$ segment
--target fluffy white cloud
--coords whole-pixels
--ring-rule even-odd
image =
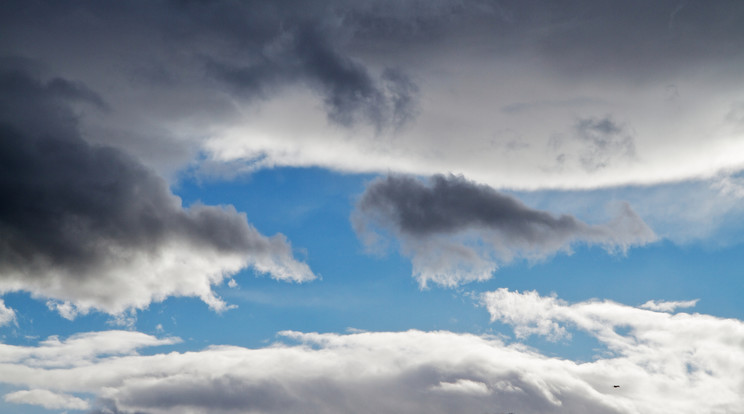
[[[69,395],[61,393],[57,393],[41,389],[35,389],[31,390],[23,390],[10,393],[5,395],[4,401],[19,404],[25,404],[38,405],[48,409],[63,409],[84,410],[90,407],[88,402],[82,399]]]
[[[744,340],[744,324],[741,320],[716,318],[708,315],[682,313],[668,314],[676,307],[693,305],[697,301],[681,302],[650,302],[641,306],[652,310],[638,308],[607,301],[591,301],[569,304],[554,297],[543,297],[534,292],[514,292],[503,289],[483,294],[482,299],[491,315],[492,320],[512,325],[519,336],[542,335],[555,339],[566,336],[569,329],[580,329],[594,337],[607,347],[609,354],[583,366],[596,369],[592,375],[622,384],[622,389],[632,393],[639,412],[667,413],[680,412],[735,412],[744,402],[744,355],[741,351]]]
[[[34,347],[0,347],[0,381],[15,386],[61,394],[89,393],[96,395],[96,413],[287,413],[449,413],[453,412],[576,413],[670,414],[707,412],[734,413],[744,404],[744,355],[740,352],[744,339],[744,322],[695,314],[672,314],[645,310],[608,302],[588,302],[570,305],[555,298],[497,290],[482,298],[493,315],[517,326],[530,325],[543,318],[587,330],[610,349],[589,363],[548,357],[518,343],[508,344],[494,337],[446,332],[368,332],[345,334],[282,332],[283,341],[258,350],[232,346],[212,346],[202,351],[136,355],[138,347],[173,344],[174,339],[159,339],[136,332],[103,332],[81,335],[62,341],[54,337]],[[557,330],[540,326],[530,332],[550,334]]]

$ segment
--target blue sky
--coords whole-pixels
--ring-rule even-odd
[[[744,404],[744,281],[741,264],[744,251],[744,93],[740,86],[744,9],[737,2],[544,2],[443,2],[296,3],[237,2],[7,3],[0,8],[0,282],[0,411],[24,413],[509,413],[737,413]]]

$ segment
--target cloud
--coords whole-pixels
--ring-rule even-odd
[[[74,84],[58,78],[43,83],[19,70],[0,72],[0,135],[0,162],[2,205],[0,209],[0,292],[29,291],[35,296],[54,299],[50,304],[68,319],[94,308],[117,315],[129,308],[140,309],[169,296],[197,296],[216,310],[226,309],[226,304],[214,295],[211,286],[249,266],[276,279],[301,282],[315,278],[308,265],[294,260],[290,243],[280,234],[269,238],[261,234],[232,206],[209,206],[198,204],[184,209],[180,199],[171,193],[165,180],[127,154],[115,148],[90,144],[81,138],[71,101],[77,98],[100,106],[93,93],[82,86],[61,87]]]
[[[102,95],[80,110],[80,127],[88,140],[128,150],[152,168],[172,173],[197,160],[209,171],[233,172],[241,168],[219,168],[220,164],[241,165],[246,171],[277,166],[318,166],[347,171],[429,174],[450,171],[499,188],[593,188],[619,185],[659,183],[712,176],[723,170],[741,170],[744,163],[737,109],[741,96],[736,68],[741,67],[742,5],[725,1],[712,6],[699,2],[657,1],[652,4],[576,1],[558,7],[545,0],[491,3],[478,0],[429,2],[376,0],[362,3],[287,0],[282,2],[126,2],[112,9],[90,0],[71,4],[4,2],[0,23],[0,54],[33,59],[50,78],[78,79]],[[83,96],[79,82],[59,86],[59,92]],[[620,133],[603,133],[600,126],[609,119],[622,129]],[[558,149],[548,143],[559,134],[566,147]],[[521,151],[504,151],[504,141]],[[669,99],[669,85],[675,85],[675,99]],[[104,103],[108,110],[105,116],[96,115]],[[556,159],[563,154],[565,161],[556,169]]]
[[[695,298],[694,300],[684,301],[658,301],[650,300],[640,306],[641,308],[655,311],[670,312],[674,312],[678,308],[687,308],[695,306],[699,300]]]
[[[16,321],[16,316],[15,311],[11,308],[7,307],[2,299],[0,299],[0,327],[4,326]]]
[[[324,122],[343,131],[360,124],[378,132],[396,130],[415,116],[417,88],[412,78],[393,64],[370,66],[361,61],[345,46],[353,32],[343,25],[348,6],[334,2],[285,2],[281,5],[257,1],[237,2],[128,2],[111,9],[89,0],[73,6],[41,3],[10,2],[3,5],[2,31],[8,41],[0,45],[0,55],[36,59],[43,72],[70,79],[82,79],[92,90],[106,90],[105,102],[97,100],[96,105],[110,109],[105,117],[93,116],[86,110],[80,126],[97,142],[124,148],[144,160],[149,166],[167,171],[184,167],[201,153],[204,141],[236,123],[261,106],[261,102],[289,89],[308,91],[323,108]],[[79,95],[79,83],[58,84],[60,92],[71,91]],[[111,42],[118,44],[127,53],[111,53]],[[22,39],[32,39],[25,47]]]
[[[10,393],[5,395],[5,401],[17,404],[25,404],[38,405],[48,409],[62,409],[85,410],[89,408],[89,403],[82,399],[70,395],[52,392],[47,390],[39,389],[23,390]]]
[[[504,300],[512,300],[515,306],[503,314],[520,313],[521,301],[527,300],[525,313],[539,320],[542,309],[532,309],[530,304],[544,299],[549,305],[543,317],[583,329],[610,349],[586,363],[546,356],[519,343],[507,344],[495,337],[439,331],[367,332],[349,334],[281,332],[282,341],[257,350],[234,346],[212,346],[201,351],[136,354],[138,348],[169,342],[142,333],[117,331],[114,336],[128,344],[112,353],[106,345],[113,335],[97,331],[69,340],[51,339],[34,346],[0,346],[0,383],[60,394],[88,393],[96,397],[95,412],[166,414],[171,413],[297,412],[316,413],[447,413],[451,412],[580,413],[668,413],[735,412],[742,403],[744,360],[739,349],[744,340],[744,322],[697,314],[673,314],[645,310],[610,302],[586,302],[570,305],[556,298],[544,298],[531,294],[497,291],[482,296],[490,312]]]
[[[329,121],[348,127],[361,123],[371,123],[379,131],[389,127],[400,127],[413,117],[417,87],[404,73],[390,68],[385,69],[379,79],[374,79],[365,67],[335,48],[332,42],[332,36],[308,24],[304,24],[276,35],[269,45],[271,51],[261,54],[260,58],[249,66],[234,66],[213,61],[207,61],[208,72],[231,89],[239,91],[249,98],[265,98],[270,90],[287,86],[302,79],[310,86],[322,94]]]
[[[548,212],[530,208],[515,198],[497,191],[488,186],[476,184],[461,177],[436,175],[430,178],[428,185],[412,177],[392,175],[372,182],[360,198],[352,219],[357,234],[372,249],[386,231],[400,242],[403,253],[412,257],[414,275],[423,287],[430,281],[441,285],[454,286],[464,282],[489,279],[499,263],[508,262],[516,257],[535,259],[543,258],[560,251],[570,251],[571,244],[580,243],[601,245],[609,251],[625,251],[632,246],[645,244],[655,240],[655,234],[627,204],[622,204],[616,217],[606,224],[590,225],[568,215],[555,216]]]
[[[609,353],[590,364],[609,371],[597,374],[621,383],[622,387],[636,393],[639,412],[694,412],[698,411],[727,412],[741,402],[741,391],[744,381],[739,372],[744,361],[738,349],[744,341],[744,324],[741,320],[717,318],[707,315],[682,313],[670,314],[676,306],[693,306],[696,301],[669,303],[652,301],[638,308],[607,301],[589,301],[569,304],[555,297],[541,297],[534,291],[518,293],[503,288],[481,295],[493,321],[499,321],[513,326],[517,335],[565,336],[567,329],[578,329],[591,335],[607,347]],[[677,390],[685,395],[668,399]],[[700,401],[706,401],[706,408],[694,406]]]
[[[614,159],[629,160],[635,159],[636,154],[633,136],[626,126],[617,123],[608,116],[601,119],[581,119],[575,124],[576,135],[584,147],[580,154],[580,161],[583,167],[589,171],[607,167]]]
[[[51,336],[41,342],[35,347],[28,347],[0,344],[0,363],[19,362],[31,367],[45,367],[50,369],[91,364],[104,356],[127,355],[136,354],[136,350],[141,348],[176,344],[181,340],[177,338],[157,338],[142,333],[129,331],[112,330],[110,331],[79,333],[72,335],[63,341],[57,336]]]

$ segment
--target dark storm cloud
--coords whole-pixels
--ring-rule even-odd
[[[642,220],[626,204],[622,205],[619,213],[610,223],[599,225],[587,224],[570,215],[556,216],[548,212],[530,208],[518,200],[484,185],[479,185],[461,177],[436,175],[432,177],[428,185],[414,178],[405,176],[390,176],[375,181],[369,185],[358,202],[353,221],[357,233],[366,241],[376,241],[376,230],[387,230],[399,239],[404,252],[413,256],[414,270],[423,286],[428,278],[442,284],[453,285],[461,281],[485,279],[496,266],[496,261],[508,261],[514,256],[537,257],[548,255],[560,250],[567,250],[573,242],[604,245],[609,250],[624,250],[633,245],[647,243],[655,238],[654,234]]]
[[[587,231],[591,227],[570,215],[555,216],[547,212],[530,208],[514,198],[484,185],[479,185],[459,177],[438,175],[431,178],[429,186],[414,178],[403,176],[389,176],[375,182],[368,187],[357,205],[359,212],[366,215],[381,215],[403,234],[422,239],[433,234],[452,234],[473,229],[492,229],[500,232],[513,243],[550,244],[552,239],[564,239]]]
[[[638,136],[655,144],[662,141],[664,119],[638,122],[655,97],[631,98],[618,92],[677,84],[682,97],[716,96],[715,82],[735,80],[744,55],[744,5],[740,2],[571,0],[558,3],[549,1],[421,0],[349,2],[331,0],[233,1],[131,1],[111,3],[95,2],[8,1],[0,5],[0,52],[39,59],[52,77],[80,80],[99,93],[111,110],[107,117],[82,117],[84,126],[118,133],[85,135],[87,139],[127,149],[150,166],[177,169],[205,153],[219,162],[247,162],[260,153],[266,160],[259,165],[314,165],[347,170],[359,168],[369,171],[417,169],[416,173],[435,171],[440,167],[483,177],[501,177],[507,160],[512,156],[484,150],[473,156],[467,153],[483,135],[502,128],[519,131],[528,149],[518,155],[526,160],[509,180],[490,178],[492,184],[529,187],[606,185],[622,181],[611,167],[593,175],[603,161],[584,163],[570,153],[563,172],[535,184],[529,171],[548,170],[556,155],[538,144],[574,120],[612,112],[638,128]],[[305,150],[310,134],[326,142],[344,140],[350,155],[319,157]],[[433,157],[424,156],[433,141],[450,143],[455,135],[468,143]],[[246,128],[272,138],[269,143],[245,139]],[[279,108],[308,107],[286,118]],[[378,146],[371,131],[393,138]],[[481,110],[487,105],[503,109],[491,117]],[[524,122],[539,109],[542,122]],[[569,175],[574,167],[582,169],[580,179]],[[147,139],[155,129],[163,130],[157,139]],[[319,102],[325,113],[316,114],[314,102]],[[638,167],[661,162],[653,157]],[[689,90],[694,82],[704,94]],[[638,181],[645,170],[628,179]],[[352,132],[336,126],[359,127]],[[348,161],[355,155],[366,162]],[[708,107],[701,98],[695,106]]]
[[[363,214],[385,214],[402,233],[417,237],[423,237],[438,233],[454,233],[477,227],[498,228],[512,238],[535,242],[543,238],[537,231],[562,234],[576,231],[579,227],[577,219],[565,215],[557,218],[546,212],[531,209],[514,198],[498,192],[489,187],[475,184],[458,177],[437,175],[431,178],[431,185],[427,186],[415,178],[402,176],[389,176],[370,185],[358,203],[358,209]]]
[[[271,45],[271,51],[262,53],[249,65],[233,65],[212,60],[207,61],[208,73],[227,84],[230,88],[252,98],[268,96],[271,91],[287,84],[303,81],[322,93],[329,119],[341,125],[350,126],[359,122],[370,122],[379,129],[389,126],[399,126],[412,117],[415,106],[417,87],[404,73],[391,69],[384,70],[379,79],[375,79],[362,64],[350,58],[332,44],[331,35],[307,23],[299,27],[279,33]]]
[[[638,79],[663,73],[667,75],[679,69],[685,69],[683,65],[715,58],[742,56],[742,39],[744,35],[744,4],[735,0],[727,0],[714,2],[666,0],[658,1],[573,0],[561,2],[539,0],[513,1],[499,2],[499,9],[507,11],[511,22],[497,26],[504,31],[506,41],[519,41],[518,46],[529,48],[543,57],[544,61],[563,73],[575,76],[615,76]]]
[[[42,82],[18,70],[0,72],[0,199],[0,290],[27,290],[33,293],[81,303],[106,310],[121,310],[129,305],[146,306],[151,296],[160,297],[175,293],[169,285],[178,280],[165,280],[172,275],[156,274],[169,264],[160,262],[159,256],[170,254],[199,257],[200,249],[211,252],[217,257],[241,256],[244,263],[255,261],[258,266],[280,278],[303,280],[311,276],[308,270],[291,259],[291,252],[281,236],[269,239],[261,235],[235,209],[200,205],[186,209],[182,208],[180,199],[171,193],[165,180],[120,150],[88,144],[78,134],[76,117],[70,106],[71,101],[84,101],[100,108],[107,107],[98,96],[83,85],[58,78]],[[152,290],[138,297],[133,304],[130,291],[109,291],[102,281],[113,277],[109,273],[120,269],[148,272],[163,280],[147,280]],[[207,286],[222,279],[194,268],[195,277],[203,279]],[[209,272],[223,273],[235,270],[215,262]],[[281,263],[296,267],[297,275],[283,274]],[[208,295],[208,291],[198,292],[187,287],[179,293],[189,295]],[[154,266],[153,270],[136,268],[137,258]],[[164,246],[176,242],[182,251],[163,251]],[[141,275],[131,275],[133,281]]]
[[[41,3],[30,5],[7,5],[8,15],[4,19],[13,35],[27,30],[27,26],[58,25],[66,19],[71,24],[65,36],[74,43],[56,39],[42,40],[51,44],[62,43],[68,54],[80,54],[84,44],[94,49],[115,48],[123,51],[119,54],[113,54],[112,59],[126,59],[122,69],[143,80],[157,84],[165,82],[171,87],[186,88],[181,82],[195,80],[207,86],[216,81],[218,88],[236,97],[249,100],[271,97],[276,90],[289,85],[306,84],[321,94],[330,121],[346,126],[361,122],[370,123],[380,130],[410,117],[413,112],[416,87],[410,87],[410,79],[401,73],[391,76],[383,69],[375,75],[342,46],[354,31],[341,23],[346,13],[344,5],[333,2],[257,1],[236,2],[220,1],[216,2],[136,1],[105,5],[98,2],[84,1],[71,4]],[[168,55],[174,56],[171,63],[161,61]],[[101,33],[100,25],[106,25],[108,29]]]
[[[526,52],[540,56],[539,63],[548,65],[566,76],[615,76],[638,79],[661,74],[665,76],[685,67],[680,65],[702,62],[712,58],[742,57],[744,36],[744,4],[736,0],[727,0],[712,2],[700,0],[619,1],[615,0],[572,0],[557,2],[545,0],[508,0],[496,2],[471,0],[467,1],[398,2],[378,1],[344,8],[345,23],[353,27],[359,42],[386,46],[390,52],[397,52],[402,48],[440,47],[449,42],[467,49],[477,37],[488,36],[488,49],[483,53],[496,53],[502,56]]]

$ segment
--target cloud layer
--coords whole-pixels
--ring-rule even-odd
[[[0,189],[0,292],[27,291],[36,296],[54,299],[65,317],[73,317],[76,312],[96,309],[117,314],[129,308],[143,308],[153,301],[160,301],[169,296],[197,296],[214,309],[221,310],[227,306],[212,293],[212,286],[249,265],[280,280],[303,281],[315,278],[307,265],[294,260],[291,247],[282,235],[263,237],[235,208],[198,205],[183,209],[180,199],[171,193],[165,180],[121,150],[105,146],[89,144],[81,138],[73,105],[82,103],[102,107],[100,98],[82,85],[58,78],[43,82],[18,69],[0,72]]]
[[[567,341],[569,330],[578,329],[597,339],[604,348],[591,362],[581,362],[545,356],[519,343],[508,344],[495,337],[447,332],[367,332],[343,335],[293,332],[281,332],[282,342],[256,350],[233,346],[213,346],[201,351],[137,355],[138,348],[174,344],[175,338],[158,339],[138,332],[113,331],[79,334],[64,341],[54,337],[30,347],[0,345],[0,382],[22,388],[5,395],[5,401],[75,408],[91,405],[95,413],[224,413],[247,412],[276,413],[296,412],[317,413],[429,413],[476,412],[499,413],[636,413],[672,414],[705,412],[720,413],[737,412],[744,402],[744,358],[739,350],[744,342],[744,322],[697,314],[659,312],[606,301],[592,301],[569,304],[557,298],[500,289],[481,296],[493,320],[513,325],[518,338],[536,334]],[[80,393],[96,396],[88,401]]]
[[[125,148],[161,170],[178,169],[203,152],[206,170],[235,172],[236,168],[219,168],[225,162],[246,170],[275,166],[320,166],[350,171],[391,171],[420,174],[451,171],[500,188],[592,188],[633,183],[647,184],[703,177],[744,167],[739,110],[742,102],[738,69],[744,59],[742,49],[744,9],[736,0],[715,2],[663,0],[654,3],[574,0],[558,6],[546,0],[487,2],[478,0],[425,2],[379,0],[361,3],[286,0],[279,3],[132,1],[110,8],[93,1],[58,4],[51,2],[4,2],[1,22],[0,53],[32,59],[53,76],[83,80],[93,90],[104,91],[109,114],[101,117],[84,110],[82,128],[94,139]]]
[[[590,225],[568,215],[555,216],[548,212],[530,208],[514,198],[484,185],[479,185],[458,176],[431,176],[428,185],[413,177],[393,175],[371,182],[359,200],[353,218],[355,228],[360,237],[372,248],[379,242],[385,231],[400,241],[402,252],[412,258],[414,275],[423,287],[430,281],[442,285],[452,286],[468,281],[489,279],[499,263],[508,262],[516,257],[539,259],[560,251],[569,251],[573,243],[597,244],[610,251],[625,251],[631,246],[644,244],[655,240],[655,234],[627,204],[622,204],[616,217],[606,224]]]

